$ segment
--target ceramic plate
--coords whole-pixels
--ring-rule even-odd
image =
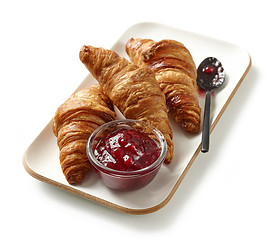
[[[52,122],[51,120],[27,149],[24,154],[23,163],[26,170],[30,175],[40,180],[88,199],[103,205],[122,212],[132,214],[147,214],[158,210],[167,204],[176,191],[193,162],[200,152],[201,133],[192,136],[185,134],[171,119],[171,125],[174,136],[173,140],[175,146],[173,163],[169,165],[163,165],[155,179],[149,185],[142,189],[131,192],[118,192],[108,189],[92,170],[83,183],[77,186],[73,186],[68,184],[63,175],[60,167],[58,154],[59,152],[55,137],[52,131]],[[247,51],[241,47],[230,43],[174,28],[167,26],[154,23],[139,23],[127,29],[111,49],[118,53],[119,55],[128,59],[125,49],[125,44],[131,37],[150,38],[156,41],[164,39],[173,39],[183,43],[190,51],[197,66],[206,57],[213,56],[219,59],[222,63],[226,73],[226,80],[224,85],[215,92],[212,102],[211,113],[211,133],[215,126],[236,92],[251,66],[251,60]],[[97,82],[89,73],[75,91]],[[200,94],[199,100],[203,113],[204,96]],[[84,43],[87,45],[92,43]]]

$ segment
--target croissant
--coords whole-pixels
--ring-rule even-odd
[[[169,113],[184,130],[189,133],[197,133],[200,129],[200,119],[201,109],[198,102],[197,85],[196,83],[197,73],[195,64],[189,51],[183,44],[173,40],[164,40],[157,42],[150,39],[135,39],[131,38],[126,45],[126,51],[133,63],[139,66],[148,67],[153,70],[161,88],[166,97],[166,100]]]
[[[144,121],[154,126],[162,132],[167,142],[168,149],[165,163],[170,163],[173,158],[173,152],[172,131],[169,123],[164,94],[161,90],[159,85],[155,78],[154,72],[147,68],[140,68],[133,64],[125,58],[121,58],[118,54],[111,50],[107,50],[102,48],[97,48],[90,46],[83,46],[80,51],[79,56],[82,62],[101,85],[105,94],[111,99],[114,105],[118,108],[125,118]]]
[[[60,152],[60,162],[63,173],[66,179],[70,184],[74,184],[82,182],[86,173],[90,170],[91,167],[86,152],[86,146],[88,138],[95,129],[106,122],[114,120],[116,116],[110,99],[103,93],[99,84],[95,84],[90,87],[80,90],[74,94],[61,105],[58,108],[53,119],[53,130],[54,134],[57,138],[57,142]]]

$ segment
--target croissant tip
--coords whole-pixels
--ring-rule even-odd
[[[84,57],[90,53],[90,46],[84,45],[83,45],[80,50],[79,55],[80,60],[83,62]]]
[[[90,51],[90,50],[89,46],[83,45],[80,50],[80,52],[81,52],[85,53]]]
[[[128,55],[129,55],[129,50],[131,46],[131,42],[135,39],[134,38],[130,38],[127,42],[125,46],[125,50]]]
[[[68,176],[67,179],[68,183],[72,185],[75,185],[81,183],[83,181],[83,177],[82,176],[78,176],[74,175],[75,176]]]
[[[134,39],[133,37],[132,37],[126,42],[128,43],[135,40]]]

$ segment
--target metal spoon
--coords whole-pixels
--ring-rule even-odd
[[[205,90],[206,94],[204,114],[202,133],[202,145],[201,150],[204,154],[205,153],[209,151],[209,145],[210,125],[210,115],[211,99],[212,91],[217,88],[221,86],[225,80],[225,77],[224,70],[220,61],[217,59],[213,57],[209,57],[202,61],[197,70],[197,84],[201,89]]]

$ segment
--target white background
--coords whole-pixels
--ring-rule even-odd
[[[268,116],[269,82],[268,71],[268,44],[269,40],[268,27],[269,18],[266,1],[253,1],[231,0],[221,1],[124,1],[32,1],[0,0],[0,82],[0,91],[1,163],[0,167],[1,191],[1,239],[76,239],[101,237],[105,239],[156,239],[172,238],[191,239],[269,239],[269,197]],[[137,23],[145,21],[156,22],[238,44],[246,48],[252,57],[252,67],[212,134],[210,152],[206,154],[200,154],[170,202],[163,208],[155,213],[139,216],[120,213],[69,193],[32,178],[23,168],[22,159],[25,150],[52,117],[56,109],[74,90],[89,72],[78,59],[78,51],[83,44],[110,48],[127,28]]]

